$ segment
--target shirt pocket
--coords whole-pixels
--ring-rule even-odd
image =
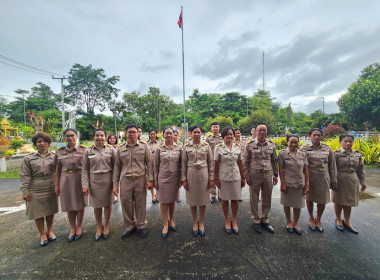
[[[137,152],[136,150],[135,156],[138,161],[144,161],[145,159],[145,150],[138,150]]]

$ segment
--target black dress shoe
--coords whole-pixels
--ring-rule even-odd
[[[316,226],[311,226],[309,223],[309,227],[311,229],[309,230],[316,231]]]
[[[53,242],[57,240],[56,236],[54,235],[51,237],[50,238],[47,234],[48,241]]]
[[[274,233],[274,228],[269,224],[271,223],[265,223],[261,222],[261,226],[265,228],[268,232],[273,233]]]
[[[227,234],[231,234],[232,233],[232,229],[230,229],[232,228],[228,229],[225,227],[224,229]]]
[[[181,199],[180,199],[175,202],[179,203],[181,202]]]
[[[67,241],[70,242],[72,242],[75,238],[76,235],[75,234],[73,235],[68,237]]]
[[[48,245],[48,240],[47,239],[45,240],[41,242],[40,241],[40,246],[43,247],[44,247]]]
[[[199,234],[199,230],[198,229],[196,230],[192,230],[193,236],[195,237]]]
[[[232,231],[234,234],[238,234],[239,233],[239,229],[237,227],[236,229],[234,228],[233,227],[231,222],[231,227]]]
[[[256,232],[260,234],[262,233],[262,231],[261,227],[259,223],[253,223],[252,225]]]
[[[218,200],[221,201],[221,199],[218,195]]]
[[[295,229],[292,227],[291,228],[287,227],[287,231],[290,233],[293,233]]]
[[[215,197],[211,197],[210,199],[210,203],[213,203],[211,204],[215,203],[216,200]]]
[[[122,233],[122,237],[120,238],[124,239],[129,237],[136,229],[136,227],[134,227],[134,228],[130,230],[126,230]]]
[[[75,240],[79,240],[82,236],[83,232],[83,228],[82,227],[81,234],[76,234],[75,232],[74,238]]]
[[[144,229],[139,229],[139,237],[142,238],[146,238],[148,234],[147,228],[142,228]]]
[[[109,237],[110,233],[110,232],[107,234],[103,234],[103,239],[105,239],[105,240]]]
[[[96,242],[100,240],[101,239],[103,235],[101,234],[99,235],[95,235],[95,240]]]
[[[152,199],[152,202],[154,205],[157,201],[157,199]]]
[[[205,230],[199,230],[199,233],[200,237],[204,237],[205,235]]]
[[[169,226],[169,229],[173,231],[177,231],[176,226],[177,225],[172,226],[171,227],[170,222],[168,222]]]
[[[163,239],[166,239],[169,233],[169,229],[166,233],[161,232],[161,235]]]
[[[294,232],[299,235],[302,235],[302,230],[300,229],[294,228]]]
[[[336,229],[342,232],[344,231],[344,229],[343,225],[338,225],[336,219],[335,222]]]
[[[358,231],[353,228],[354,227],[349,227],[344,221],[344,219],[342,222],[345,229],[351,232],[351,233],[358,234]]]
[[[242,200],[244,199],[239,199],[240,202],[244,201]]]

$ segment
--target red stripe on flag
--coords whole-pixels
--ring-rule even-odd
[[[178,22],[177,21],[179,28],[183,29],[182,28],[182,9],[181,11]]]

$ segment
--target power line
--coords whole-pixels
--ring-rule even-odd
[[[22,66],[28,68],[41,72],[43,72],[51,75],[51,74],[55,75],[64,76],[61,74],[49,71],[39,68],[26,64],[10,58],[0,54],[0,58],[1,58],[8,61]]]
[[[0,61],[0,63],[13,67],[23,70],[27,71],[32,72],[43,75],[50,76],[50,74],[43,73],[35,71],[28,69],[27,69],[20,67],[10,64],[6,63],[7,62]]]

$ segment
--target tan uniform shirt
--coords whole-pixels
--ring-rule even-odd
[[[47,156],[43,157],[37,152],[30,154],[25,157],[21,166],[20,175],[21,186],[20,187],[23,195],[29,194],[29,188],[31,183],[33,179],[47,179],[53,176],[55,171],[54,160],[54,154],[48,151]]]
[[[270,140],[266,139],[262,145],[256,138],[253,140],[249,140],[246,145],[244,161],[244,165],[245,169],[246,177],[249,178],[250,174],[257,170],[263,170],[268,171],[273,170],[273,175],[278,175],[277,160],[276,147],[274,143]]]
[[[90,173],[97,174],[112,172],[115,160],[115,150],[112,146],[108,145],[104,145],[104,148],[100,149],[94,145],[88,148],[84,153],[83,159],[82,174],[82,188],[89,188],[89,181]]]
[[[240,146],[242,158],[242,160],[244,159],[245,149],[245,148],[247,141],[245,140],[240,140],[240,142],[238,143],[235,142],[235,144]]]
[[[190,136],[186,138],[184,142],[184,144],[190,143],[192,141],[192,137]]]
[[[307,157],[310,170],[316,170],[322,172],[328,171],[329,173],[331,183],[337,183],[337,175],[336,164],[335,160],[334,155],[331,149],[328,145],[321,143],[319,147],[314,147],[314,145],[310,144],[305,145],[300,148],[300,150],[306,152]]]
[[[214,153],[214,160],[219,162],[219,180],[226,181],[236,181],[241,179],[239,168],[237,162],[239,160],[241,160],[241,153],[240,146],[233,143],[231,150],[226,146],[224,142],[223,143],[216,145]]]
[[[143,142],[137,141],[134,146],[130,146],[127,142],[119,147],[116,152],[116,156],[113,175],[114,188],[118,187],[120,179],[120,176],[133,177],[141,177],[147,175],[148,181],[153,181],[153,165],[151,157],[151,153],[148,144]]]
[[[297,151],[295,156],[290,152],[288,148],[279,152],[278,157],[278,164],[282,165],[284,169],[285,184],[287,187],[302,188],[305,186],[305,182],[304,169],[305,165],[308,165],[307,157],[305,152],[298,150]]]
[[[216,146],[217,145],[221,143],[223,143],[224,140],[223,139],[219,133],[219,136],[215,136],[212,134],[208,136],[205,140],[205,142],[209,143],[210,147],[211,147],[212,155],[214,155],[214,151]]]
[[[164,142],[157,146],[154,161],[154,181],[157,186],[158,182],[158,176],[160,171],[173,172],[181,172],[181,151],[182,147],[173,141],[173,147],[169,149]]]
[[[62,167],[62,172],[69,173],[80,172],[82,168],[83,158],[84,152],[85,154],[86,147],[79,145],[77,145],[70,151],[68,147],[69,146],[63,147],[57,150],[54,158],[55,164],[61,163],[60,164]]]
[[[187,167],[192,168],[199,169],[207,167],[208,169],[209,180],[213,180],[214,178],[213,158],[211,148],[209,144],[205,142],[202,142],[196,147],[191,140],[191,142],[186,144],[182,147],[182,164],[181,169],[182,173],[181,177],[181,181],[187,181],[186,173],[187,175]]]
[[[147,143],[149,147],[151,153],[152,159],[153,161],[154,157],[154,156],[157,146],[161,144],[161,141],[157,140],[154,142],[153,143],[150,139]]]
[[[361,185],[365,185],[365,179],[364,164],[363,164],[360,152],[353,150],[349,155],[342,147],[335,152],[335,157],[337,169],[337,172],[339,172],[356,173],[359,179],[359,181]]]

